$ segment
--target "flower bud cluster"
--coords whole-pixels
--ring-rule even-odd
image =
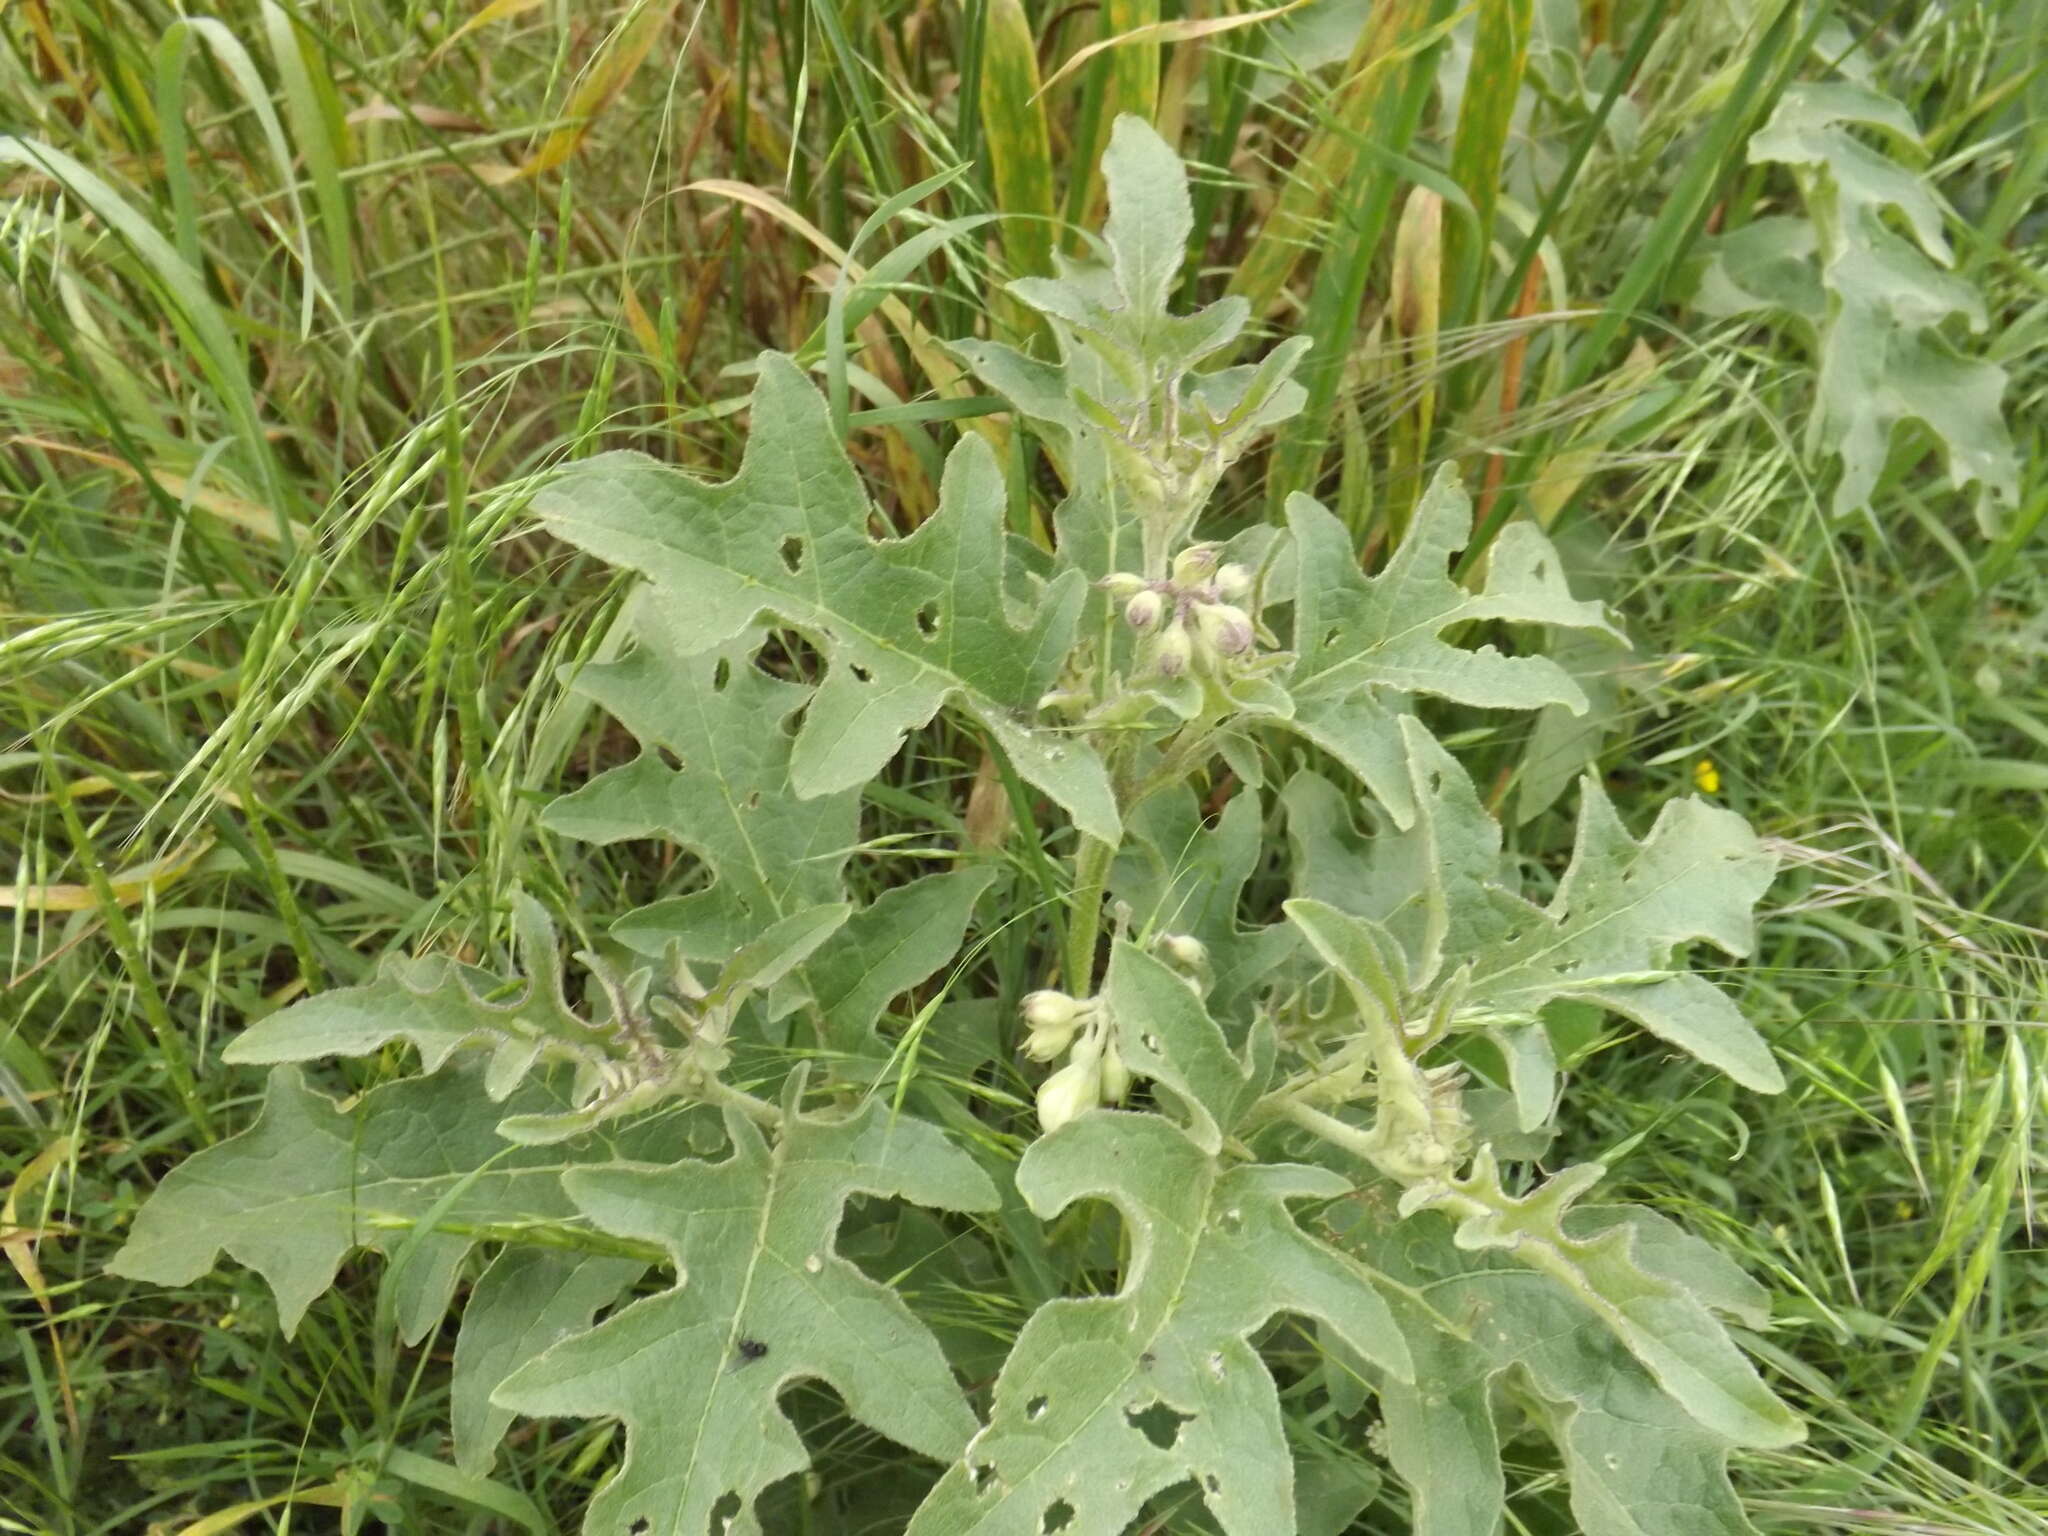
[[[1039,1088],[1036,1101],[1041,1127],[1049,1134],[1096,1105],[1121,1103],[1131,1089],[1132,1077],[1119,1052],[1108,1016],[1098,999],[1076,999],[1058,991],[1038,990],[1024,997],[1022,1011],[1028,1033],[1023,1048],[1027,1056],[1046,1063],[1068,1054],[1068,1062],[1050,1075]]]
[[[1150,580],[1132,573],[1114,573],[1099,584],[1122,605],[1124,621],[1146,639],[1149,665],[1155,673],[1170,679],[1191,671],[1220,672],[1252,653],[1257,639],[1251,617],[1238,603],[1251,592],[1251,574],[1239,564],[1220,564],[1220,546],[1196,543],[1179,552],[1166,579]]]

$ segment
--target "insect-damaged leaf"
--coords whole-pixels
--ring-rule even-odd
[[[619,1416],[628,1431],[625,1460],[591,1503],[584,1527],[589,1536],[699,1536],[714,1527],[732,1536],[761,1530],[752,1506],[763,1489],[809,1465],[801,1441],[776,1399],[794,1380],[820,1378],[841,1396],[853,1416],[906,1447],[938,1459],[957,1456],[976,1424],[935,1340],[891,1289],[867,1278],[833,1248],[844,1205],[854,1195],[882,1196],[953,1210],[990,1209],[997,1197],[985,1175],[935,1129],[870,1100],[852,1117],[836,1122],[793,1113],[800,1073],[783,1133],[772,1151],[758,1128],[735,1112],[726,1117],[733,1153],[724,1162],[581,1169],[564,1182],[578,1209],[605,1232],[661,1244],[674,1258],[679,1278],[674,1289],[633,1302],[592,1329],[554,1346],[503,1381],[492,1398],[499,1406],[532,1415]]]
[[[624,660],[583,668],[574,686],[625,725],[642,745],[641,755],[550,804],[543,824],[562,834],[598,844],[651,836],[670,839],[694,854],[714,877],[706,889],[652,903],[618,920],[613,934],[642,953],[655,954],[677,941],[688,959],[721,961],[767,925],[816,905],[844,900],[844,867],[858,839],[859,790],[853,787],[801,799],[792,783],[790,718],[813,701],[813,689],[773,677],[754,662],[764,638],[751,628],[727,645],[695,653],[676,637],[657,603],[642,600],[638,609],[639,644]]]
[[[402,1242],[417,1241],[398,1296],[401,1333],[414,1343],[439,1322],[448,1305],[462,1260],[478,1239],[454,1229],[491,1223],[566,1220],[575,1213],[559,1182],[565,1168],[640,1151],[650,1133],[637,1127],[623,1143],[590,1138],[570,1148],[509,1146],[494,1130],[504,1110],[560,1107],[544,1082],[529,1083],[502,1106],[485,1097],[475,1073],[454,1070],[390,1083],[371,1090],[351,1112],[306,1086],[294,1066],[271,1072],[262,1111],[249,1129],[191,1157],[166,1177],[137,1215],[128,1240],[109,1265],[113,1273],[166,1285],[188,1284],[211,1269],[221,1251],[260,1273],[275,1292],[281,1326],[290,1337],[311,1303],[331,1285],[342,1259],[359,1247],[391,1254]],[[415,1234],[411,1223],[436,1216],[436,1230]]]
[[[1588,706],[1582,690],[1565,670],[1544,656],[1506,656],[1490,645],[1469,651],[1442,638],[1449,627],[1485,621],[1510,621],[1613,633],[1600,604],[1572,598],[1558,556],[1542,533],[1526,522],[1510,523],[1490,550],[1486,585],[1476,595],[1450,578],[1448,566],[1471,532],[1470,502],[1449,466],[1439,472],[1417,506],[1412,524],[1380,573],[1368,578],[1359,571],[1349,532],[1334,516],[1305,495],[1293,495],[1286,506],[1296,554],[1294,662],[1287,680],[1295,711],[1285,726],[1335,756],[1368,787],[1401,826],[1415,815],[1398,720],[1402,695],[1429,694],[1484,708],[1537,709],[1556,703],[1580,712]]]
[[[1017,610],[1009,591],[1026,583],[1009,565],[1002,475],[987,444],[970,435],[948,459],[938,510],[907,538],[878,541],[868,533],[872,509],[853,467],[830,432],[825,403],[791,360],[768,353],[752,400],[752,428],[740,471],[732,480],[713,486],[633,453],[610,453],[572,466],[538,495],[535,508],[558,536],[649,579],[664,631],[683,654],[713,649],[767,616],[803,632],[824,654],[828,672],[809,704],[790,755],[789,781],[799,797],[828,795],[860,786],[894,755],[906,731],[926,723],[949,698],[981,720],[1025,779],[1052,797],[1089,834],[1113,842],[1120,826],[1105,768],[1088,745],[1034,728],[1030,718],[1069,650],[1086,583],[1072,572],[1040,590],[1030,611]]]
[[[1158,1116],[1096,1111],[1033,1145],[1019,1168],[1018,1185],[1036,1214],[1049,1219],[1079,1199],[1099,1197],[1115,1205],[1125,1220],[1130,1250],[1126,1284],[1116,1296],[1050,1301],[1028,1320],[996,1385],[991,1421],[949,1470],[910,1525],[910,1536],[1041,1536],[1044,1531],[1121,1532],[1154,1493],[1190,1479],[1229,1536],[1263,1536],[1294,1529],[1293,1467],[1272,1378],[1249,1340],[1275,1313],[1290,1312],[1317,1319],[1392,1377],[1409,1378],[1411,1362],[1384,1303],[1361,1268],[1299,1229],[1286,1202],[1342,1194],[1349,1184],[1326,1170],[1263,1163],[1225,1169]]]

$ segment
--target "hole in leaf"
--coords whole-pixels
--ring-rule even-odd
[[[872,674],[869,669],[857,663],[849,663],[849,669],[857,680],[863,684],[872,683]]]
[[[1032,1399],[1027,1405],[1025,1412],[1027,1420],[1034,1422],[1042,1417],[1048,1408],[1048,1400],[1046,1396],[1041,1395]]]
[[[750,811],[759,810],[762,798],[760,791],[756,790],[749,793],[743,803],[743,809]]]
[[[799,535],[790,535],[781,541],[779,551],[782,561],[790,574],[795,575],[801,572],[806,552],[806,541]]]
[[[914,616],[920,634],[928,641],[936,639],[941,629],[937,602],[927,602],[917,609]]]
[[[1041,1533],[1045,1536],[1066,1529],[1073,1523],[1076,1513],[1072,1505],[1063,1499],[1058,1499],[1044,1510],[1041,1522]]]
[[[996,1468],[993,1463],[977,1463],[972,1469],[973,1490],[978,1493],[985,1493],[993,1487],[996,1477]]]
[[[1548,560],[1539,560],[1532,568],[1532,575],[1535,580],[1540,581],[1544,580],[1548,573]]]
[[[1147,1033],[1141,1036],[1141,1042],[1146,1049],[1156,1055],[1163,1055],[1162,1043],[1157,1035],[1152,1033]]]
[[[654,749],[658,759],[666,769],[679,773],[685,771],[686,765],[683,759],[669,747],[657,745]]]
[[[808,705],[808,699],[781,721],[781,728],[784,735],[793,739],[800,733]]]
[[[1326,649],[1334,648],[1340,639],[1340,630],[1332,626],[1323,637],[1322,646]]]
[[[723,1494],[711,1510],[707,1530],[709,1536],[724,1536],[732,1527],[743,1508],[743,1501],[737,1492],[730,1490]]]
[[[644,1536],[651,1528],[650,1521],[644,1517],[634,1520],[628,1528],[629,1536]]]
[[[1182,1424],[1192,1421],[1194,1415],[1182,1414],[1159,1399],[1145,1405],[1127,1407],[1124,1414],[1128,1424],[1142,1433],[1152,1445],[1161,1450],[1170,1450],[1176,1444]]]
[[[729,660],[721,656],[717,661],[713,670],[712,685],[715,692],[723,692],[730,682],[731,672]]]
[[[1212,1473],[1204,1477],[1204,1486],[1209,1494],[1221,1494],[1221,1479]]]

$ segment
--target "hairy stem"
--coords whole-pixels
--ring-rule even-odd
[[[1075,856],[1074,879],[1062,966],[1063,984],[1072,995],[1079,997],[1090,995],[1107,874],[1116,850],[1113,845],[1085,835]]]

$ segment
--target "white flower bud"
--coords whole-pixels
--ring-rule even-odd
[[[1032,1029],[1071,1028],[1085,1011],[1079,1001],[1057,990],[1043,989],[1028,993],[1021,1001],[1021,1014]]]
[[[1225,604],[1198,604],[1194,611],[1199,636],[1206,647],[1223,656],[1242,655],[1253,647],[1255,637],[1249,618],[1241,609]]]
[[[1101,1066],[1096,1054],[1090,1053],[1076,1059],[1047,1078],[1038,1090],[1036,1102],[1039,1120],[1044,1131],[1049,1134],[1098,1104],[1101,1090]]]
[[[1220,552],[1219,547],[1213,544],[1195,544],[1185,549],[1173,559],[1171,570],[1173,580],[1177,585],[1188,586],[1197,585],[1205,581],[1216,568]]]
[[[1124,601],[1145,589],[1148,584],[1144,577],[1132,573],[1118,572],[1098,580],[1097,586],[1109,594],[1113,600]]]
[[[1233,602],[1249,593],[1252,583],[1251,573],[1243,566],[1233,562],[1221,566],[1215,574],[1214,583],[1219,595],[1227,601]]]
[[[1200,971],[1208,965],[1208,953],[1205,945],[1193,936],[1184,934],[1164,934],[1157,940],[1157,947],[1163,957],[1177,968],[1189,971]]]
[[[1105,1050],[1100,1067],[1100,1084],[1101,1102],[1108,1104],[1121,1104],[1127,1096],[1132,1085],[1132,1075],[1122,1058],[1115,1042],[1111,1040]]]
[[[1177,677],[1185,672],[1193,657],[1193,644],[1185,625],[1176,618],[1159,636],[1153,648],[1153,665],[1158,673],[1168,678]]]
[[[1051,1029],[1033,1029],[1028,1032],[1021,1048],[1024,1054],[1034,1061],[1051,1062],[1064,1053],[1072,1043],[1076,1033],[1075,1027],[1070,1025],[1063,1028]]]
[[[1155,590],[1145,589],[1130,598],[1124,610],[1125,621],[1134,629],[1143,632],[1156,628],[1165,615],[1166,609],[1165,599]]]

